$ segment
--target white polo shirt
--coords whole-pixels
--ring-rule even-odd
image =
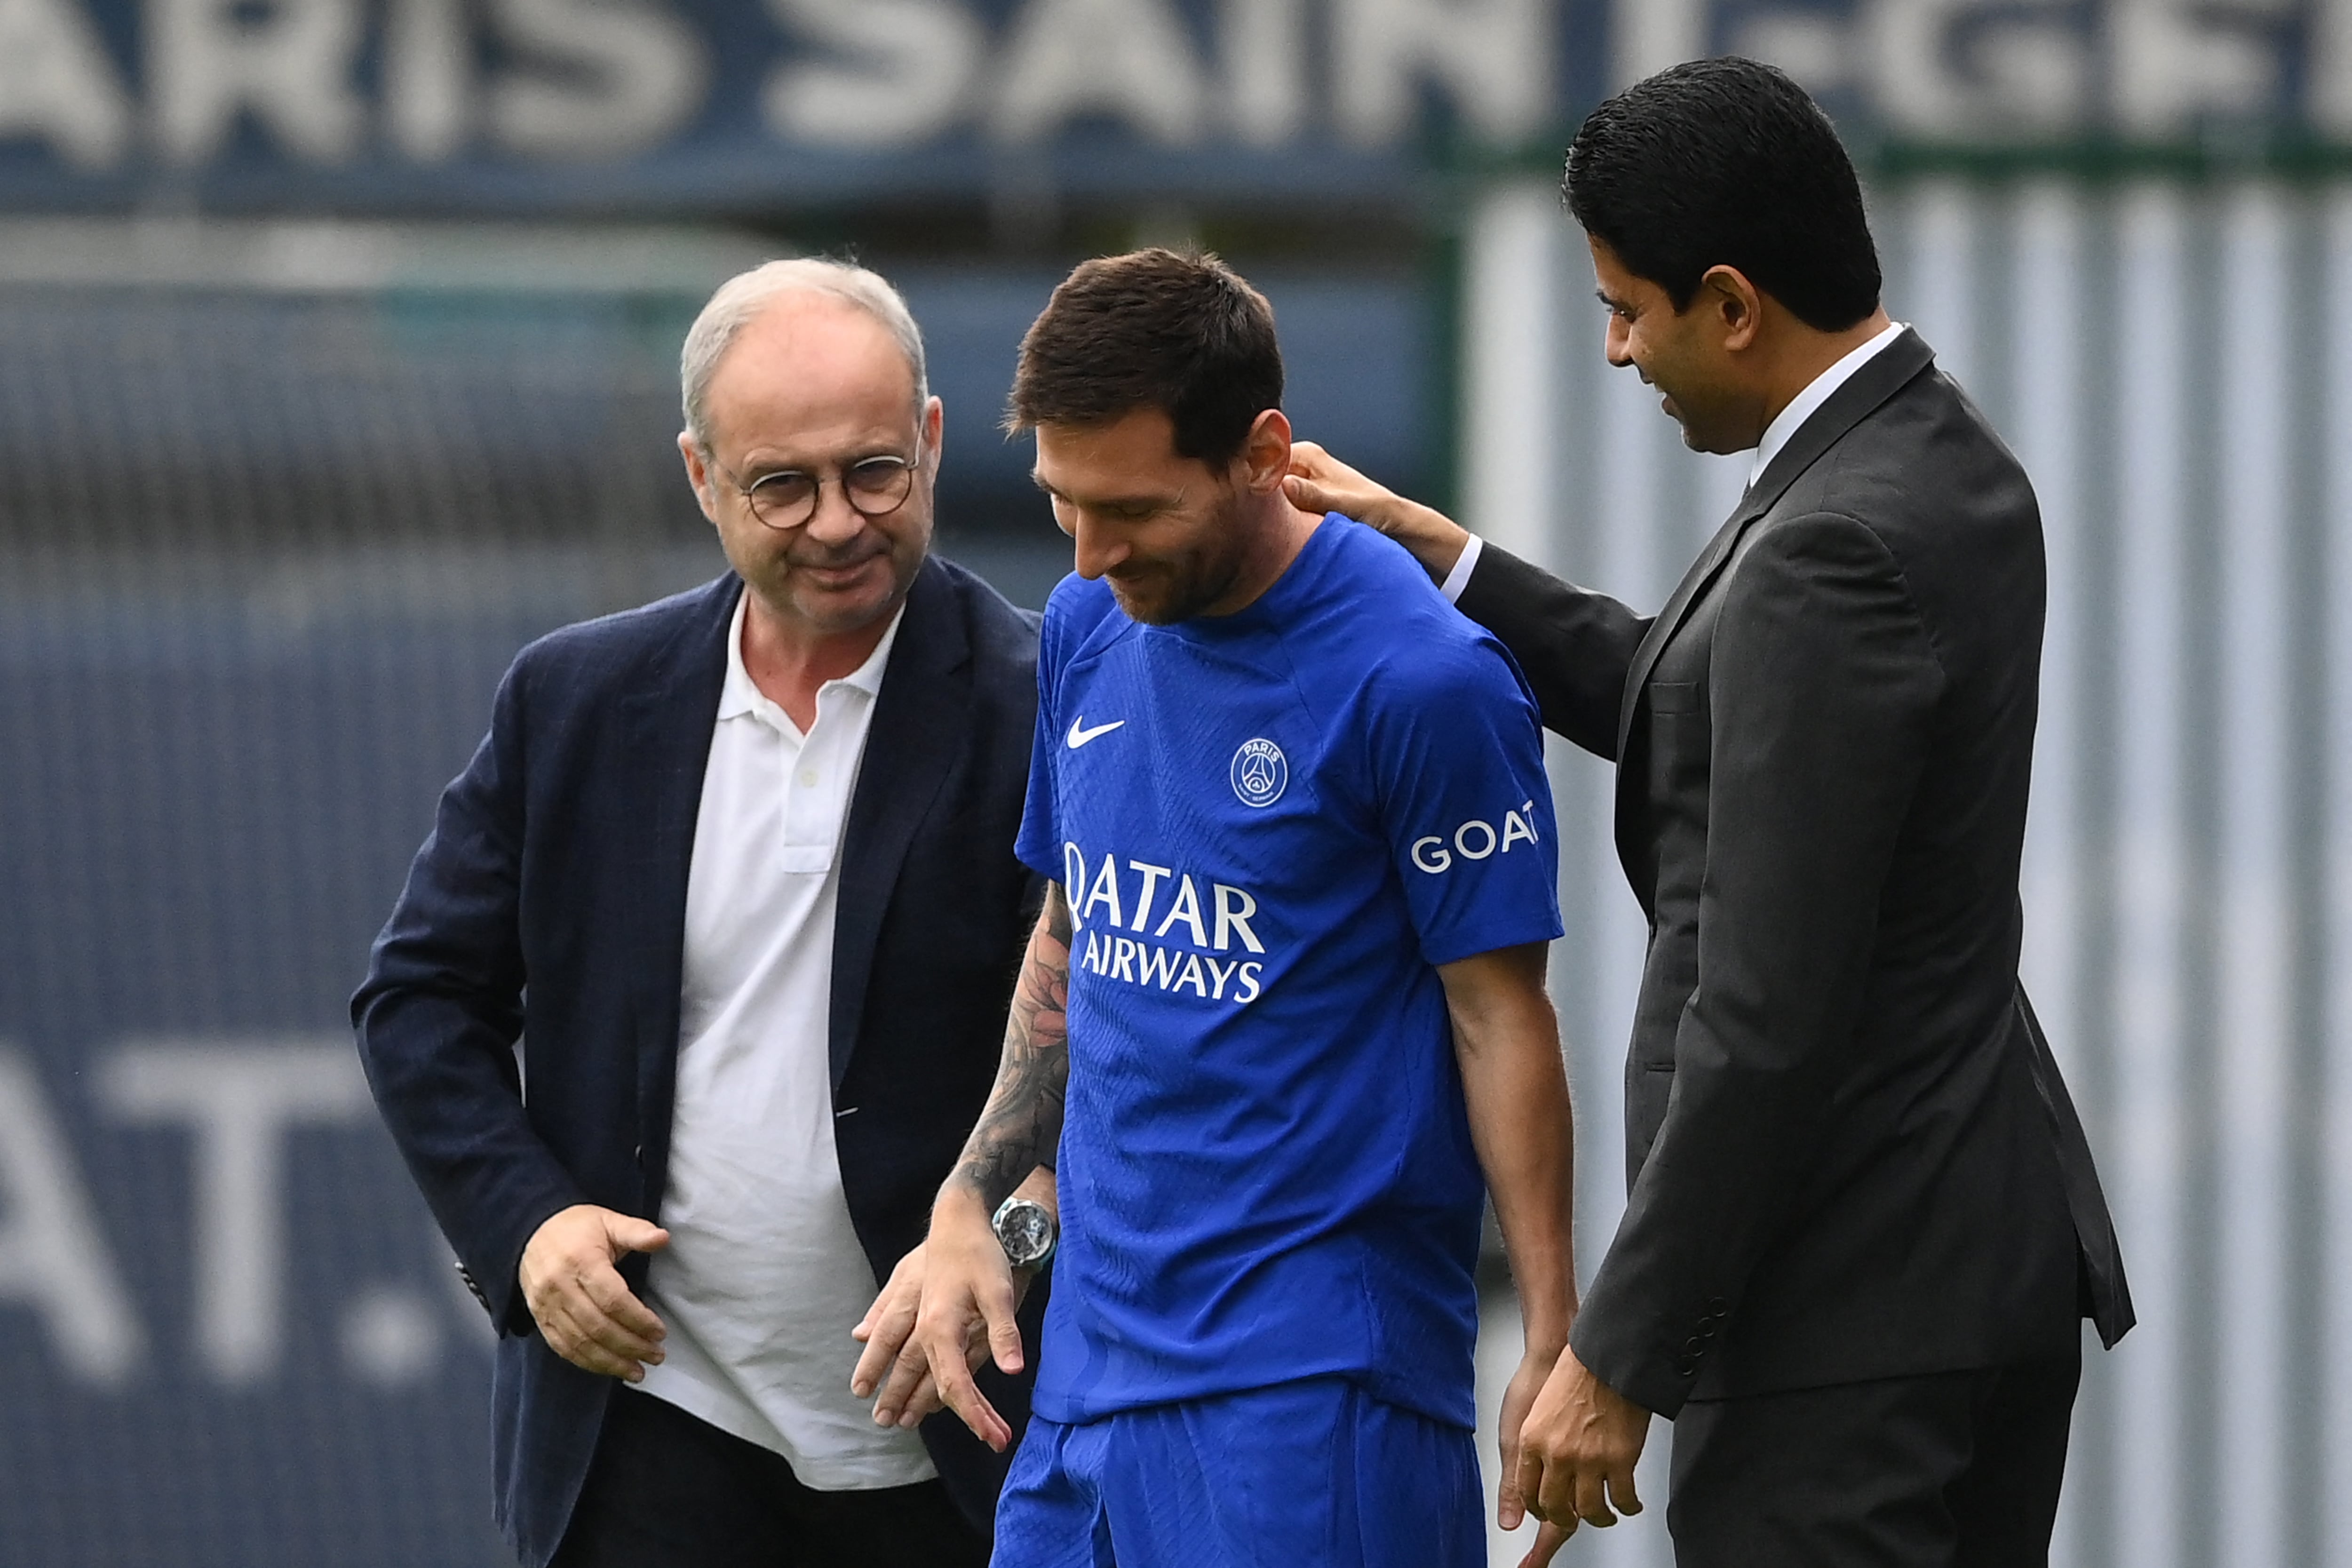
[[[641,1388],[730,1433],[784,1456],[802,1483],[824,1490],[870,1489],[916,1483],[936,1473],[917,1435],[877,1426],[847,1386],[860,1348],[848,1335],[877,1293],[871,1268],[854,1231],[841,1184],[833,1125],[828,1037],[834,938],[845,827],[874,707],[899,626],[896,618],[862,668],[819,689],[815,723],[805,736],[750,679],[740,653],[748,589],[730,625],[727,671],[699,805],[688,889],[676,1100],[667,1188],[659,1218],[673,1238],[652,1260],[647,1296],[669,1330],[665,1363],[648,1368]]]

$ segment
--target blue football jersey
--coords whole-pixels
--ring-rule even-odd
[[[1380,1397],[1465,1426],[1473,1424],[1474,1279],[1483,1195],[1437,964],[1559,935],[1554,831],[1535,703],[1500,644],[1454,610],[1399,546],[1336,515],[1318,525],[1283,577],[1243,613],[1157,627],[1130,621],[1104,583],[1066,578],[1050,599],[1042,637],[1038,725],[1019,855],[1064,888],[1075,917],[1068,1016],[1070,1078],[1057,1171],[1063,1230],[1034,1407],[1057,1423],[1318,1375],[1351,1376]]]

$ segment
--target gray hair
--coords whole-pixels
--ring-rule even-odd
[[[866,312],[887,331],[907,360],[914,382],[916,408],[919,411],[929,397],[925,353],[920,331],[901,294],[879,274],[854,264],[812,257],[772,260],[723,283],[706,304],[686,335],[680,360],[683,411],[688,435],[707,452],[706,403],[709,385],[721,359],[740,332],[780,296],[796,292],[826,295]]]

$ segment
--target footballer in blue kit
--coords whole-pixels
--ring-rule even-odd
[[[910,1419],[919,1376],[994,1444],[1013,1436],[969,1378],[973,1346],[1017,1365],[1016,1265],[1037,1262],[990,1221],[1035,1165],[1052,1168],[1060,1217],[1033,1412],[999,1504],[994,1562],[1011,1568],[1175,1568],[1239,1563],[1449,1565],[1485,1562],[1472,1388],[1481,1207],[1490,1190],[1522,1294],[1528,1348],[1507,1404],[1503,1515],[1515,1525],[1509,1439],[1564,1342],[1572,1303],[1568,1089],[1543,976],[1545,946],[1559,933],[1554,826],[1533,700],[1501,647],[1454,610],[1402,548],[1343,518],[1300,514],[1285,499],[1289,446],[1270,310],[1216,260],[1150,251],[1086,264],[1063,285],[1024,343],[1014,419],[1037,432],[1037,477],[1075,542],[1077,571],[1053,593],[1041,636],[1038,722],[1018,857],[1051,884],[1019,986],[996,1092],[935,1210],[917,1315],[877,1417]]]
[[[1458,1082],[1438,964],[1559,935],[1553,826],[1533,707],[1500,648],[1450,607],[1402,548],[1335,518],[1317,528],[1278,582],[1243,611],[1155,627],[1128,617],[1105,583],[1066,579],[1048,605],[1041,645],[1039,723],[1018,855],[1063,888],[1071,913],[1068,1089],[1058,1164],[1063,1232],[1034,1409],[1057,1423],[1317,1375],[1351,1378],[1385,1401],[1471,1427],[1475,1258],[1484,1190]]]

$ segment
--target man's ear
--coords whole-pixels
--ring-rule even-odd
[[[1286,416],[1278,408],[1262,411],[1252,423],[1238,458],[1243,486],[1253,494],[1270,494],[1279,489],[1289,471],[1293,433]]]
[[[677,445],[682,456],[690,485],[705,517],[716,526],[716,500],[703,451],[690,431],[681,431],[677,437]]]
[[[1700,279],[1700,300],[1721,326],[1723,347],[1734,353],[1752,346],[1762,325],[1761,293],[1738,268],[1719,264],[1708,269]]]

